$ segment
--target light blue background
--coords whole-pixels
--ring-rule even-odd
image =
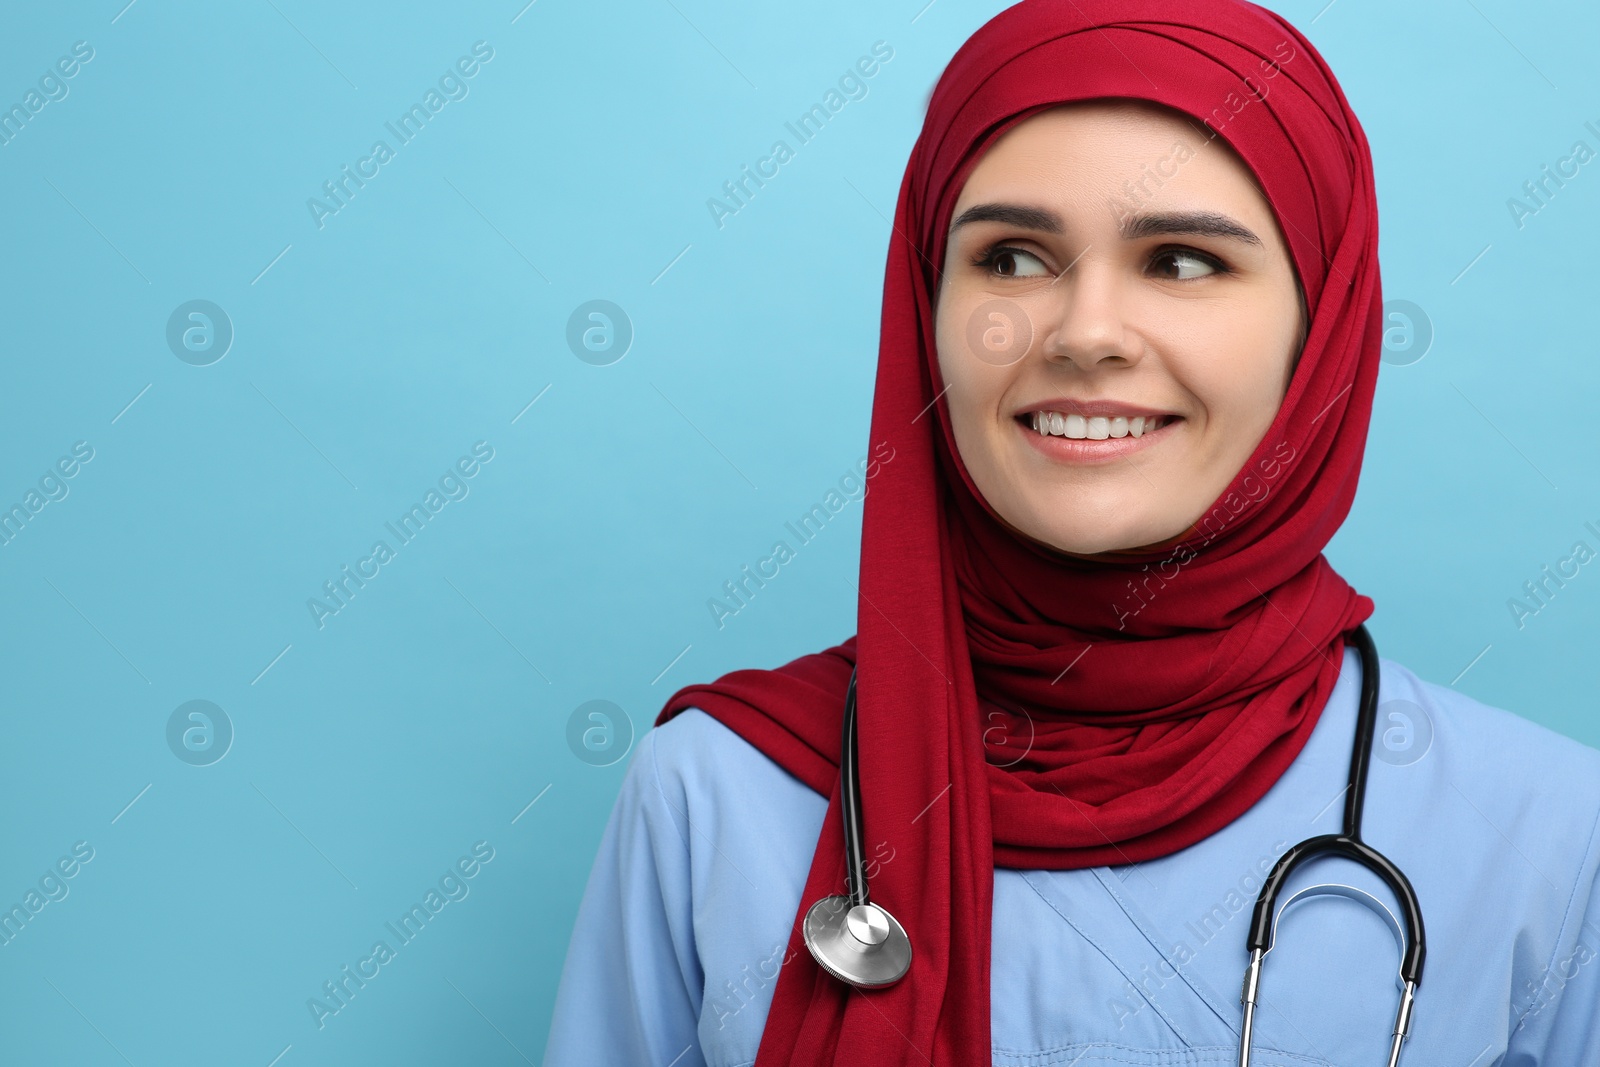
[[[569,930],[629,750],[623,737],[598,768],[568,746],[568,720],[588,700],[619,704],[638,737],[674,689],[741,667],[774,666],[854,633],[860,504],[853,504],[720,630],[706,604],[865,455],[888,220],[928,92],[949,56],[1001,3],[823,1],[779,8],[702,0],[349,6],[278,0],[110,3],[8,8],[0,36],[0,106],[10,106],[81,39],[95,55],[0,152],[5,347],[0,397],[0,506],[11,507],[80,439],[95,455],[0,553],[5,611],[0,906],[16,904],[78,840],[95,855],[0,953],[0,1063],[106,1064],[537,1063]],[[1596,745],[1600,563],[1589,565],[1520,630],[1506,602],[1600,523],[1593,270],[1600,163],[1590,164],[1520,230],[1506,202],[1600,123],[1593,47],[1600,19],[1589,4],[1315,2],[1274,4],[1310,37],[1339,75],[1376,153],[1386,297],[1420,305],[1436,336],[1421,361],[1383,367],[1360,496],[1328,556],[1379,608],[1370,625],[1381,651],[1427,677]],[[881,39],[894,58],[720,230],[705,205]],[[494,58],[321,229],[305,205],[481,39]],[[494,458],[320,630],[305,605],[481,440]],[[495,857],[320,1030],[306,1004],[336,978],[480,840]],[[606,367],[579,360],[565,342],[569,315],[594,298],[620,304],[636,332],[626,357]],[[176,759],[165,734],[174,708],[196,698],[220,705],[236,732],[225,758],[201,768]],[[220,304],[237,332],[224,359],[194,367],[168,349],[167,318],[193,298]]]

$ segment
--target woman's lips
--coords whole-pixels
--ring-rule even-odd
[[[1022,415],[1013,420],[1032,447],[1048,458],[1062,463],[1087,463],[1108,462],[1145,450],[1166,440],[1170,434],[1182,425],[1184,420],[1178,416],[1169,416],[1168,421],[1155,430],[1145,431],[1140,437],[1126,436],[1120,438],[1090,439],[1074,439],[1056,435],[1047,435],[1035,430],[1031,424],[1031,415]]]

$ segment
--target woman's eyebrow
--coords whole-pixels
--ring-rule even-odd
[[[1183,234],[1234,239],[1259,246],[1263,243],[1256,234],[1232,218],[1216,212],[1194,211],[1190,212],[1164,212],[1125,216],[1119,222],[1119,232],[1124,239],[1131,240],[1154,235]]]
[[[964,224],[980,222],[1000,222],[1020,228],[1055,234],[1063,232],[1061,217],[1051,210],[1014,204],[993,202],[974,205],[962,213],[950,226],[951,235]]]
[[[1124,215],[1119,222],[1119,233],[1124,240],[1133,240],[1158,235],[1189,235],[1228,238],[1259,246],[1263,243],[1256,234],[1231,217],[1212,211],[1174,211]],[[950,226],[951,234],[963,224],[978,222],[997,222],[1045,233],[1060,234],[1065,230],[1060,216],[1049,209],[1006,203],[984,203],[967,208]]]

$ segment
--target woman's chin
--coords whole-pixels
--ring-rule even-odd
[[[1133,533],[1122,534],[1116,531],[1097,530],[1092,531],[1052,529],[1033,533],[1024,532],[1032,539],[1055,551],[1074,556],[1095,556],[1110,552],[1130,550],[1150,541]]]
[[[1128,524],[1108,528],[1104,525],[1096,526],[1031,523],[1023,527],[1013,526],[1013,530],[1046,547],[1067,555],[1086,557],[1100,556],[1109,553],[1135,552],[1164,547],[1187,531],[1187,527],[1168,529],[1169,524],[1159,527],[1148,524]]]

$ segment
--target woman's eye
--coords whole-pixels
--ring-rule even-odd
[[[1038,277],[1050,274],[1038,257],[1021,249],[1008,246],[997,246],[985,252],[979,260],[979,264],[993,274],[1002,277]]]
[[[1160,276],[1173,280],[1187,280],[1215,273],[1226,273],[1226,269],[1220,261],[1208,255],[1187,249],[1168,249],[1157,253],[1152,262],[1153,267]],[[1160,265],[1170,263],[1176,266],[1166,267]]]

